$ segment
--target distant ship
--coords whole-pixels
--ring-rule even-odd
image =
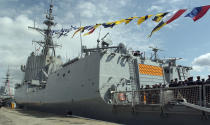
[[[44,41],[35,41],[43,48],[40,54],[31,53],[27,60],[26,65],[22,65],[21,68],[25,75],[22,83],[16,87],[15,98],[16,102],[19,106],[33,108],[41,110],[61,113],[65,113],[103,120],[109,120],[120,123],[131,124],[156,124],[160,123],[167,124],[177,124],[183,122],[193,124],[199,124],[204,121],[200,121],[200,111],[195,111],[179,105],[170,107],[164,108],[164,104],[169,103],[173,100],[168,97],[172,97],[174,92],[173,90],[154,89],[157,93],[155,96],[141,86],[159,84],[163,84],[167,85],[170,81],[177,78],[179,81],[183,81],[189,77],[191,68],[186,66],[178,65],[176,63],[177,58],[159,59],[157,56],[158,48],[151,48],[154,53],[152,57],[148,58],[142,53],[138,51],[131,51],[127,49],[125,45],[121,43],[116,46],[110,46],[108,41],[106,41],[106,35],[100,41],[99,39],[96,48],[87,48],[83,45],[81,56],[75,58],[67,62],[63,63],[60,56],[56,56],[55,48],[57,45],[53,43],[52,33],[52,27],[55,26],[54,18],[52,12],[54,5],[50,4],[49,12],[46,16],[46,20],[43,22],[47,27],[46,29],[42,29],[34,27],[29,27],[44,34]],[[175,111],[181,114],[171,114],[166,118],[160,118],[160,113],[164,113],[167,109]],[[154,98],[159,99],[160,100],[152,100]],[[176,105],[175,101],[172,105]],[[184,114],[179,112],[184,112]]]
[[[6,80],[4,81],[4,85],[2,86],[0,86],[0,100],[2,104],[0,105],[7,105],[8,103],[8,106],[10,102],[13,101],[14,97],[14,87],[11,81],[11,77],[10,72],[8,67],[8,70],[6,74],[6,77],[2,79]]]

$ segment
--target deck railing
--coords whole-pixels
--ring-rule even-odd
[[[204,85],[203,88],[203,102],[204,106],[210,108],[210,85],[208,84],[206,85]]]
[[[188,103],[189,103],[201,106],[210,106],[210,85],[202,85],[204,86],[198,85],[195,85],[191,86],[185,86],[177,87],[161,88],[147,89],[143,89],[136,91],[125,91],[113,92],[112,95],[112,103],[115,105],[163,105],[168,104],[174,102],[174,104],[177,100],[185,98]]]

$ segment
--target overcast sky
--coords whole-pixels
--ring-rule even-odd
[[[150,19],[139,26],[137,25],[135,20],[126,25],[122,24],[110,29],[101,28],[101,37],[108,32],[110,33],[113,44],[117,45],[121,42],[125,44],[130,48],[137,50],[146,51],[148,57],[151,53],[148,47],[151,46],[156,46],[163,50],[159,53],[159,57],[163,58],[172,57],[180,57],[184,59],[177,62],[187,66],[191,66],[195,69],[191,73],[193,76],[200,75],[205,78],[210,72],[210,11],[202,18],[195,23],[190,17],[183,17],[194,7],[205,5],[210,5],[210,0],[54,0],[54,11],[55,19],[58,24],[54,29],[67,28],[71,25],[79,26],[79,22],[81,21],[82,25],[88,25],[118,20],[134,16],[144,16],[148,14],[156,14],[160,12],[164,12],[185,8],[189,9],[177,20],[168,25],[157,32],[150,39],[146,38],[157,24]],[[0,78],[4,77],[6,73],[8,65],[10,66],[10,71],[14,80],[22,80],[22,75],[20,71],[20,65],[25,64],[28,56],[38,45],[32,45],[32,40],[41,40],[43,39],[38,32],[26,28],[29,26],[33,26],[33,21],[35,20],[37,26],[42,28],[45,17],[46,10],[49,8],[49,0],[0,0],[0,58]],[[68,58],[72,58],[79,55],[80,47],[79,35],[76,35],[73,39],[69,36],[58,39],[54,39],[58,44],[62,44],[62,48],[57,48],[57,54],[62,56],[64,61]],[[97,29],[92,35],[83,37],[83,43],[89,47],[93,47],[96,45],[96,41],[98,37],[99,29]],[[1,79],[0,82],[4,82]]]

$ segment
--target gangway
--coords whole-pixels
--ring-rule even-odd
[[[179,103],[181,104],[188,107],[202,111],[210,113],[210,108],[205,107],[198,105],[197,105],[190,103],[187,102],[186,99],[184,99],[182,100],[184,101]]]
[[[185,86],[158,88],[150,88],[148,89],[144,88],[134,91],[114,91],[112,97],[115,112],[116,111],[120,111],[124,109],[122,108],[129,107],[131,108],[134,107],[135,111],[131,110],[133,112],[160,112],[161,114],[176,113],[176,114],[181,113],[187,113],[192,114],[190,113],[198,114],[202,113],[202,118],[208,119],[208,117],[210,114],[210,85],[194,85],[190,86]],[[130,95],[134,96],[132,99],[140,98],[138,100],[132,101],[127,101],[130,99],[126,95]],[[120,100],[118,95],[123,93],[125,96],[125,100]],[[131,103],[131,102],[135,102],[136,103]]]

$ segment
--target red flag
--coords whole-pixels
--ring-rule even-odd
[[[95,30],[95,28],[91,29],[88,33],[89,34],[93,33]]]
[[[168,24],[180,17],[187,9],[181,9],[177,11],[166,23],[167,24]]]
[[[208,6],[202,6],[202,7],[201,11],[197,14],[199,15],[197,15],[192,19],[195,21],[203,17],[207,12],[210,7],[210,5],[206,5]]]

